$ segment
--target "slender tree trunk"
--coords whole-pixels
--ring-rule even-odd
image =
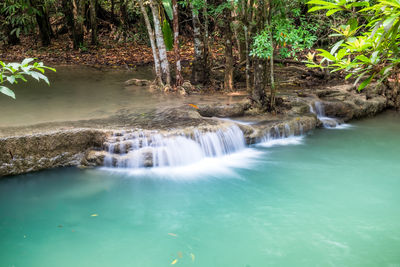
[[[127,4],[125,0],[120,0],[120,10],[122,23],[123,33],[124,41],[126,42],[127,33],[128,29],[128,19],[127,8]]]
[[[224,86],[224,90],[227,91],[233,91],[233,73],[234,69],[233,62],[233,54],[232,33],[231,23],[232,19],[231,10],[227,8],[225,8],[224,13],[224,20],[225,25],[224,29],[225,45],[225,65]]]
[[[170,85],[171,83],[170,71],[169,64],[167,56],[167,52],[163,36],[163,33],[162,33],[160,20],[158,15],[159,13],[158,4],[154,1],[156,0],[150,0],[150,6],[152,11],[153,17],[154,26],[155,34],[156,41],[159,53],[163,81],[167,84],[165,85]]]
[[[274,75],[274,48],[275,48],[274,44],[272,27],[271,22],[272,12],[272,8],[273,8],[271,0],[268,1],[269,7],[268,16],[267,20],[269,31],[270,41],[272,48],[272,52],[270,58],[270,84],[271,88],[270,103],[270,109],[271,111],[275,110],[275,101],[276,91]]]
[[[250,75],[250,57],[249,52],[250,54],[249,47],[250,49],[249,43],[248,30],[247,26],[244,26],[245,40],[245,50],[246,48],[245,57],[246,63],[245,70],[246,84],[246,88],[247,92],[251,93]]]
[[[210,77],[209,54],[209,26],[208,9],[208,5],[207,0],[202,0],[204,1],[203,6],[204,27],[203,51],[203,84],[209,83]]]
[[[194,40],[194,59],[192,71],[192,82],[196,84],[205,82],[203,81],[204,75],[203,76],[204,67],[203,69],[204,59],[204,45],[202,39],[200,27],[200,22],[198,14],[198,10],[195,10],[191,2],[192,13],[192,17]]]
[[[181,60],[180,56],[179,39],[179,24],[178,11],[178,7],[177,0],[172,0],[173,12],[173,21],[174,41],[174,51],[176,63],[176,77],[175,86],[179,86],[183,84],[183,79],[181,71]]]
[[[84,41],[84,29],[83,31],[84,21],[85,1],[83,0],[71,0],[72,2],[73,27],[73,48],[78,50],[83,43]]]
[[[39,30],[41,41],[43,46],[47,46],[51,44],[51,37],[52,33],[50,24],[48,14],[45,7],[45,3],[41,1],[34,0],[30,0],[30,5],[38,11],[35,15],[36,20],[39,28]]]
[[[254,80],[253,93],[252,97],[257,103],[259,107],[263,107],[265,104],[265,100],[266,96],[265,91],[265,76],[264,78],[265,70],[265,64],[264,60],[258,58],[254,58],[254,65],[253,63],[254,71]]]
[[[163,86],[162,76],[161,69],[160,60],[158,50],[157,48],[154,34],[146,9],[143,4],[143,0],[138,0],[145,22],[148,33],[151,46],[153,55],[155,71],[156,75],[156,80],[159,86]]]
[[[98,44],[97,31],[97,18],[96,7],[97,1],[95,0],[90,0],[90,23],[92,32],[91,41],[92,45],[96,45]]]

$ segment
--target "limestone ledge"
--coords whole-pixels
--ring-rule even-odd
[[[139,122],[133,117],[127,117],[128,124],[121,127],[102,129],[97,127],[64,129],[53,131],[47,131],[43,133],[0,137],[0,176],[14,175],[52,168],[68,166],[98,166],[102,165],[107,152],[105,152],[108,140],[122,132],[131,131],[140,131],[150,134],[154,133],[155,125],[163,122],[162,130],[156,131],[166,136],[171,136],[179,134],[190,136],[196,131],[204,132],[216,130],[234,125],[240,127],[244,134],[247,144],[254,144],[270,133],[274,133],[278,130],[281,136],[286,135],[285,129],[290,129],[290,135],[305,134],[322,125],[316,115],[310,112],[310,106],[314,105],[316,101],[322,102],[325,109],[326,116],[338,118],[344,121],[372,116],[384,110],[387,106],[385,98],[379,95],[367,98],[365,94],[358,94],[343,86],[339,86],[314,92],[303,97],[288,95],[281,96],[283,103],[287,108],[283,114],[275,115],[261,113],[250,109],[250,105],[246,103],[234,105],[225,109],[221,106],[200,106],[198,112],[191,109],[184,110],[180,107],[170,109],[159,114],[148,123]],[[233,116],[238,121],[222,120],[217,117]],[[240,120],[250,121],[252,124],[242,124]],[[148,130],[140,128],[141,123],[144,127],[151,126]],[[131,120],[133,125],[128,125]]]

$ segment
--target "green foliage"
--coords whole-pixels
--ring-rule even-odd
[[[3,84],[7,84],[5,83],[12,84],[17,84],[20,80],[27,82],[26,76],[34,78],[38,81],[42,80],[49,84],[50,84],[48,78],[44,75],[45,69],[57,71],[53,68],[45,66],[42,62],[35,62],[31,64],[35,59],[31,58],[26,58],[20,63],[5,63],[0,60],[0,92],[15,99],[15,93],[10,89]]]
[[[354,84],[360,83],[358,90],[363,90],[375,77],[380,82],[384,81],[394,75],[397,80],[396,72],[398,71],[400,64],[399,54],[400,40],[400,1],[396,0],[377,0],[375,4],[371,4],[367,1],[338,0],[334,2],[329,2],[317,0],[311,0],[309,4],[316,5],[309,11],[322,10],[327,10],[326,16],[329,16],[339,11],[351,13],[353,18],[348,20],[346,24],[332,30],[336,32],[333,36],[340,37],[340,40],[328,51],[321,49],[318,50],[323,59],[319,64],[315,63],[313,57],[309,57],[308,62],[309,67],[329,68],[333,71],[344,71],[348,73],[346,79],[354,76],[356,79]],[[358,21],[365,22],[359,26]],[[325,62],[329,62],[329,66],[326,66]]]
[[[297,53],[312,47],[317,38],[305,24],[301,24],[301,27],[296,26],[293,19],[284,17],[282,18],[273,18],[270,26],[266,26],[262,32],[254,37],[254,43],[250,55],[259,57],[264,59],[270,57],[275,50],[270,40],[270,33],[272,33],[273,40],[281,58],[285,58],[292,57],[296,58]]]
[[[164,41],[167,49],[169,51],[173,49],[173,33],[171,28],[170,25],[166,19],[164,19],[163,22],[162,29]]]
[[[5,35],[14,35],[19,38],[20,34],[22,33],[26,34],[34,29],[35,25],[34,17],[32,16],[38,11],[30,6],[28,1],[22,0],[4,0],[6,1],[1,1],[0,6],[0,14],[5,18],[2,20],[0,20],[0,29],[12,28],[11,32],[10,32]]]
[[[173,12],[171,0],[162,0],[162,2],[165,12],[168,16],[168,17],[172,22],[173,18]]]

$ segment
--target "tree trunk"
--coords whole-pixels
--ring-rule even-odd
[[[204,2],[203,7],[204,27],[203,49],[203,84],[205,84],[209,83],[210,78],[210,74],[209,57],[209,26],[208,9],[208,5],[207,0],[203,0]]]
[[[248,29],[245,25],[244,27],[245,39],[245,49],[246,49],[245,53],[246,53],[245,57],[246,63],[245,70],[246,84],[246,88],[247,92],[251,93],[250,74],[250,54],[249,56],[250,51],[249,51],[250,49],[248,33]]]
[[[167,56],[167,52],[163,36],[163,33],[162,33],[160,20],[158,15],[159,13],[159,7],[155,0],[150,0],[150,6],[152,11],[153,17],[155,36],[158,49],[161,66],[162,77],[163,81],[166,85],[171,85],[170,71],[169,64]]]
[[[204,63],[204,44],[202,40],[201,32],[200,27],[200,22],[198,14],[198,10],[195,10],[193,5],[190,3],[192,10],[192,21],[193,25],[194,43],[194,61],[192,65],[192,82],[195,84],[202,83],[206,82],[203,80],[204,76],[203,72],[205,68]]]
[[[96,7],[97,1],[95,0],[90,0],[90,16],[91,34],[92,34],[91,39],[91,43],[92,45],[96,45],[98,44],[97,31],[97,18]]]
[[[232,34],[232,30],[231,25],[232,17],[230,9],[226,8],[225,7],[224,14],[224,26],[225,48],[225,65],[224,86],[224,90],[227,91],[233,91],[233,73],[234,69],[233,64],[233,53]]]
[[[128,29],[128,24],[129,22],[127,10],[127,4],[125,0],[120,0],[120,10],[122,23],[123,33],[124,41],[126,42],[127,33]]]
[[[83,45],[84,41],[84,28],[83,30],[84,22],[85,0],[72,0],[72,12],[74,21],[73,34],[73,48],[76,50],[80,48]]]
[[[272,5],[271,0],[269,0],[269,6],[268,17],[267,21],[268,25],[271,47],[272,45],[272,52],[270,58],[270,85],[271,89],[270,94],[270,109],[271,111],[275,110],[275,101],[276,91],[274,75],[274,51],[275,45],[274,47],[273,32],[271,23],[272,15]]]
[[[80,48],[83,43],[84,39],[84,32],[83,28],[84,24],[85,0],[63,0],[62,3],[69,30],[71,32],[73,43],[73,48],[76,50]]]
[[[175,85],[180,87],[183,83],[183,79],[181,71],[181,61],[180,57],[179,40],[179,24],[178,11],[178,7],[177,0],[172,0],[173,12],[173,21],[174,41],[174,51],[176,63],[176,78]]]
[[[253,63],[254,71],[254,77],[253,98],[257,103],[259,107],[263,107],[265,104],[265,100],[266,96],[265,91],[265,76],[264,78],[265,70],[265,64],[264,60],[258,58],[254,58],[254,65]]]
[[[30,0],[30,5],[38,11],[35,15],[36,20],[39,28],[39,32],[41,40],[43,46],[47,46],[51,44],[51,37],[52,33],[50,24],[48,14],[45,7],[43,2],[41,1],[34,0]]]
[[[161,69],[159,55],[155,39],[154,32],[151,25],[146,9],[143,4],[143,0],[138,0],[145,22],[148,33],[151,46],[153,55],[155,71],[156,75],[156,80],[159,86],[163,86],[164,85],[162,79]]]

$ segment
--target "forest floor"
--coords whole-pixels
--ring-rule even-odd
[[[143,42],[118,42],[109,38],[108,36],[102,35],[99,40],[99,45],[95,46],[91,45],[82,46],[79,50],[73,50],[72,42],[67,35],[61,35],[56,39],[52,39],[52,44],[47,47],[41,46],[39,39],[34,35],[22,36],[20,44],[12,46],[0,45],[0,60],[7,61],[21,61],[25,58],[29,57],[33,57],[49,65],[60,65],[69,64],[86,65],[102,67],[121,67],[132,68],[139,66],[147,65],[153,63],[153,57],[151,47]],[[194,52],[192,40],[182,38],[181,45],[181,57],[182,61],[187,62],[192,61]],[[212,44],[212,60],[223,59],[223,45]],[[168,51],[168,56],[171,62],[174,62],[174,58],[173,51]],[[91,40],[84,40],[89,44]]]
[[[49,66],[68,65],[84,65],[99,68],[120,68],[134,70],[138,67],[149,65],[153,63],[153,57],[151,47],[143,42],[121,42],[109,37],[111,33],[107,32],[99,35],[99,45],[96,46],[88,45],[82,47],[78,50],[73,50],[72,43],[67,34],[59,35],[58,38],[52,40],[52,44],[47,47],[42,47],[37,35],[21,36],[21,43],[13,46],[0,45],[0,60],[8,62],[19,62],[28,57],[35,58]],[[278,61],[276,65],[276,77],[278,86],[287,87],[291,87],[297,89],[303,88],[318,87],[322,85],[343,83],[343,79],[339,77],[327,77],[316,70],[309,69],[304,64],[290,60],[285,61]],[[210,56],[213,63],[212,72],[212,83],[204,89],[206,92],[218,91],[222,88],[224,65],[224,47],[222,42],[214,39],[212,44],[210,44]],[[184,77],[190,77],[191,67],[191,63],[194,58],[193,41],[189,38],[181,37],[181,57]],[[240,67],[236,66],[238,71],[235,75],[235,80],[236,90],[244,91],[245,87],[244,74],[244,64],[240,64]],[[173,51],[169,51],[168,56],[171,63],[175,61]],[[239,62],[238,53],[239,52],[235,51],[235,62]],[[89,44],[90,41],[86,35],[85,43]]]

